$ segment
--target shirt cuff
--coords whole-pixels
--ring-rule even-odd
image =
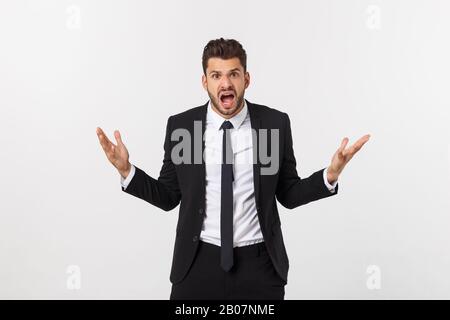
[[[323,172],[323,176],[324,182],[326,186],[329,190],[329,191],[334,193],[335,192],[335,188],[337,184],[337,180],[332,184],[329,183],[327,178],[328,166]]]
[[[135,172],[135,168],[134,165],[131,164],[131,166],[130,171],[128,175],[125,179],[121,176],[120,177],[120,178],[121,185],[125,190],[134,176]]]

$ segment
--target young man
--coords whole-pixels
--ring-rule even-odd
[[[245,100],[244,94],[250,83],[250,76],[246,67],[246,52],[237,40],[221,38],[209,41],[203,52],[203,70],[202,83],[210,98],[207,103],[170,117],[167,123],[163,164],[158,179],[152,178],[139,168],[129,163],[129,155],[118,130],[114,132],[116,145],[109,140],[101,129],[97,127],[97,135],[109,161],[114,165],[121,175],[122,190],[167,211],[180,206],[170,279],[172,283],[171,299],[284,299],[289,263],[283,239],[276,200],[284,206],[291,209],[338,193],[337,179],[347,163],[369,138],[367,134],[345,150],[349,138],[344,138],[340,146],[333,156],[330,165],[301,180],[297,173],[289,118],[286,113]]]

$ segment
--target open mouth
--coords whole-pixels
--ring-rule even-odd
[[[220,94],[219,99],[223,107],[228,108],[229,108],[233,105],[235,97],[234,92],[224,92]]]

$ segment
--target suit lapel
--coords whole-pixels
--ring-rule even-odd
[[[253,150],[253,173],[254,181],[255,199],[257,208],[259,207],[260,177],[260,161],[258,153],[258,145],[259,138],[258,133],[261,126],[261,121],[260,116],[257,110],[253,104],[246,100],[250,117],[251,125],[252,128],[256,134],[252,134]]]
[[[207,101],[204,105],[199,108],[199,111],[195,118],[196,121],[201,121],[202,129],[202,137],[201,135],[202,143],[202,149],[201,164],[197,164],[193,165],[193,170],[195,170],[194,177],[198,178],[201,186],[203,203],[202,204],[204,210],[206,209],[206,205],[205,201],[206,197],[206,172],[204,159],[203,157],[205,149],[205,145],[204,136],[206,128],[207,109],[209,101]]]

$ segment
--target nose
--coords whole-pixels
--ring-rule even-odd
[[[232,84],[228,76],[226,75],[224,76],[223,76],[220,83],[220,88],[221,86],[222,90],[231,90],[232,88]]]

